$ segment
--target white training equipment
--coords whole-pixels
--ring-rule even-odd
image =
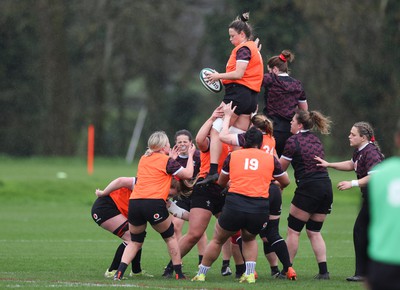
[[[222,131],[223,124],[223,120],[222,118],[218,118],[213,122],[212,127],[214,129],[219,133]],[[232,134],[241,134],[247,132],[243,130],[233,126],[230,126],[228,130],[229,133]]]
[[[217,93],[222,91],[222,82],[219,80],[215,82],[210,82],[206,80],[206,73],[211,73],[215,71],[209,68],[203,68],[200,72],[199,78],[204,87],[211,92]]]
[[[174,216],[179,218],[182,219],[185,213],[189,213],[188,211],[178,206],[175,202],[171,201],[168,207],[167,208],[170,213]]]

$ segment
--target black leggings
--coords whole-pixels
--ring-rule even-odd
[[[368,234],[367,232],[369,220],[369,214],[367,202],[364,197],[363,199],[360,211],[356,219],[353,230],[353,238],[355,254],[355,275],[363,276],[365,277],[367,273],[368,255],[367,257]]]

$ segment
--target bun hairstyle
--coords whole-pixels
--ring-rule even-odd
[[[260,130],[259,130],[255,127],[251,127],[250,129],[246,131],[245,136],[245,143],[243,147],[246,148],[256,148],[260,149],[262,145],[263,137],[263,136]]]
[[[272,57],[268,60],[267,64],[269,68],[273,68],[274,66],[278,68],[280,72],[284,72],[288,73],[289,72],[288,67],[288,63],[294,62],[295,56],[290,50],[283,50],[280,55],[277,55]]]
[[[250,12],[247,11],[241,14],[242,15],[237,16],[235,20],[231,22],[228,28],[232,28],[233,29],[237,32],[240,33],[243,31],[248,39],[251,40],[253,40],[254,36],[253,35],[253,30],[250,24],[248,23],[249,19]]]
[[[158,152],[165,147],[166,147],[169,142],[169,141],[168,137],[164,131],[157,131],[153,133],[152,133],[148,140],[148,148],[145,153],[146,156],[150,156],[153,152]]]
[[[242,13],[239,17],[238,15],[238,19],[240,16],[240,20],[244,22],[247,22],[249,19],[249,14],[251,13],[247,12]]]

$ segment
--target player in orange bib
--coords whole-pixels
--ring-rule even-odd
[[[93,219],[98,225],[122,239],[123,241],[116,250],[113,260],[111,264],[104,274],[105,278],[113,278],[119,265],[126,246],[130,238],[128,228],[128,203],[131,192],[136,180],[134,177],[121,177],[114,180],[103,190],[97,189],[95,193],[98,198],[95,201],[92,206],[91,213]],[[144,276],[153,277],[144,271],[142,271],[140,262],[142,249],[140,249],[132,263],[132,270],[129,276]]]
[[[148,142],[148,149],[139,161],[137,175],[137,182],[130,197],[128,214],[129,228],[131,239],[126,248],[122,257],[121,262],[115,275],[113,280],[121,280],[128,265],[136,255],[138,251],[142,246],[146,235],[147,221],[160,234],[166,243],[168,248],[176,275],[176,279],[185,279],[181,267],[181,256],[177,240],[174,234],[174,228],[171,217],[167,209],[166,202],[170,190],[171,180],[173,175],[183,179],[188,179],[192,178],[193,172],[193,155],[196,149],[193,144],[189,150],[188,162],[186,168],[182,167],[179,163],[168,155],[171,150],[169,140],[166,134],[161,131],[157,131],[150,136]]]
[[[275,157],[260,150],[263,138],[262,134],[257,128],[252,127],[245,134],[245,144],[244,149],[240,149],[232,152],[226,159],[218,181],[220,185],[225,187],[230,179],[230,185],[225,200],[225,204],[216,224],[214,234],[212,239],[208,245],[197,275],[191,281],[205,281],[205,276],[212,264],[218,257],[222,247],[229,237],[233,235],[239,230],[241,230],[243,243],[243,255],[246,262],[246,271],[239,282],[244,283],[255,283],[255,270],[257,255],[258,255],[256,237],[260,232],[262,228],[266,226],[269,218],[269,187],[272,179],[274,178],[279,181],[282,187],[286,187],[289,183],[289,179],[286,173],[282,169],[278,161]]]
[[[296,280],[296,273],[291,265],[288,249],[286,243],[279,233],[279,222],[281,213],[282,201],[282,193],[279,185],[275,182],[271,182],[269,189],[269,206],[270,212],[268,225],[261,231],[260,236],[263,241],[263,247],[264,253],[271,267],[271,274],[274,278]],[[272,121],[262,114],[256,114],[251,119],[252,125],[260,130],[263,135],[263,140],[261,149],[267,154],[272,155],[278,158],[275,148],[275,140],[272,135],[273,131]],[[245,134],[235,134],[229,133],[229,120],[233,112],[232,103],[224,105],[224,118],[223,127],[220,136],[221,141],[230,145],[243,147],[245,144]],[[278,267],[278,257],[284,267],[281,273]],[[235,242],[240,244],[240,239],[236,239]]]
[[[225,94],[221,105],[232,102],[235,107],[235,111],[230,123],[236,133],[241,133],[246,131],[250,124],[250,115],[257,110],[258,94],[260,92],[264,73],[263,62],[257,43],[254,41],[253,30],[251,26],[248,22],[250,13],[246,12],[235,19],[229,26],[228,31],[231,43],[235,46],[231,53],[226,66],[226,72],[222,73],[215,72],[207,74],[207,81],[214,82],[221,79],[225,89]],[[201,183],[205,183],[212,182],[218,179],[218,174],[217,170],[219,157],[222,149],[219,137],[219,133],[222,127],[222,119],[218,118],[213,124],[213,128],[210,133],[211,140],[210,149],[210,157],[211,163],[208,175]]]
[[[196,142],[200,152],[201,163],[198,181],[194,186],[191,196],[190,213],[189,225],[187,233],[179,240],[179,246],[182,257],[183,257],[196,245],[203,235],[213,215],[217,217],[221,211],[226,197],[222,193],[222,188],[216,182],[207,184],[199,185],[199,181],[203,180],[207,174],[210,165],[209,138],[209,134],[213,121],[217,118],[223,116],[223,110],[219,107],[214,110],[212,115],[203,125],[199,130],[196,137]],[[164,269],[163,277],[168,278],[173,274],[172,261],[170,261]],[[228,145],[225,144],[223,152],[220,157],[219,169],[221,169],[224,161],[230,149]]]

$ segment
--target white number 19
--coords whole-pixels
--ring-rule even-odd
[[[258,160],[253,158],[252,159],[246,158],[245,157],[245,161],[244,168],[246,170],[257,170],[258,168]]]

